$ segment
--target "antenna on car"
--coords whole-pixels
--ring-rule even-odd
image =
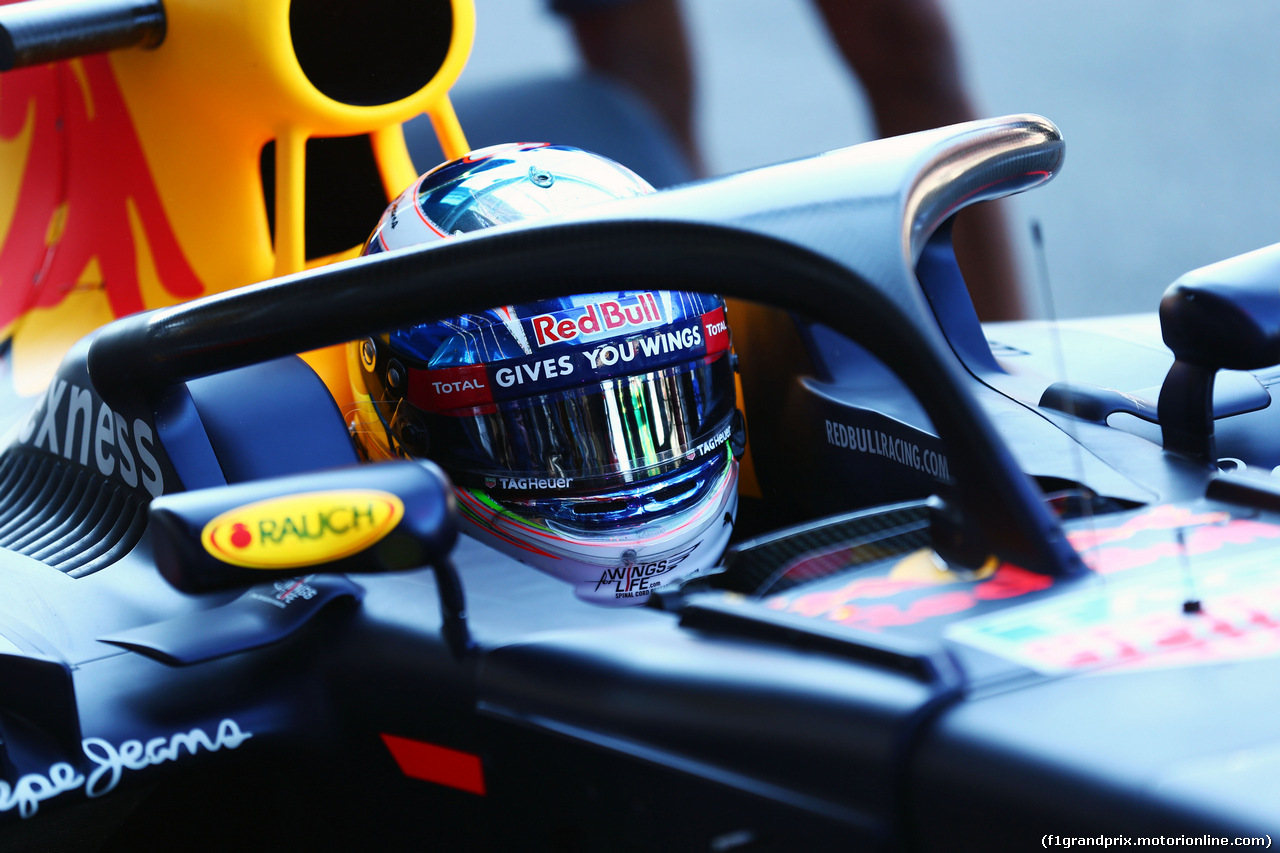
[[[1036,279],[1040,292],[1041,307],[1046,316],[1058,381],[1065,384],[1069,382],[1065,351],[1061,336],[1061,330],[1052,291],[1043,231],[1039,219],[1032,217],[1030,224],[1031,239],[1036,267]],[[1083,492],[1091,492],[1086,485],[1084,458],[1079,438],[1075,433],[1075,422],[1067,421],[1059,425],[1072,439],[1070,443],[1072,456],[1076,467],[1076,480]],[[1093,530],[1095,517],[1093,510],[1092,495],[1082,493],[1079,501],[1081,514]],[[1064,412],[1073,418],[1078,417],[1073,400],[1068,400]]]

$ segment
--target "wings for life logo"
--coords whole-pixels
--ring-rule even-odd
[[[218,515],[203,528],[201,540],[206,551],[223,562],[252,569],[288,569],[317,565],[351,556],[380,541],[398,525],[404,514],[403,503],[396,495],[376,490],[336,490],[282,496],[240,506]]]
[[[701,542],[700,541],[676,553],[657,560],[638,562],[634,553],[630,550],[624,556],[619,566],[603,570],[594,591],[598,593],[603,588],[612,588],[615,599],[644,598],[662,585],[668,574],[684,563]]]

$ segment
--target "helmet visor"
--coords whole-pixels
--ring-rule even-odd
[[[425,415],[432,456],[462,485],[481,487],[495,494],[576,493],[628,485],[660,475],[720,448],[729,439],[736,398],[733,367],[726,352],[716,356],[640,374],[605,379],[593,384],[496,403],[462,412]]]

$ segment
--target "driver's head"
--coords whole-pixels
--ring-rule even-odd
[[[641,604],[653,590],[712,566],[725,546],[736,507],[737,465],[729,446],[737,421],[734,374],[722,299],[680,291],[609,291],[528,302],[404,328],[351,345],[350,366],[361,412],[354,429],[367,457],[427,456],[449,471],[469,533],[571,584],[579,597],[602,604]],[[578,149],[521,143],[484,149],[427,172],[389,206],[367,244],[366,253],[386,251],[652,191],[643,180],[617,163]]]

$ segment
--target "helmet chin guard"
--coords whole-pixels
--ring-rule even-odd
[[[735,447],[741,431],[724,301],[719,297],[678,291],[613,291],[528,302],[404,328],[351,344],[349,364],[358,402],[352,430],[369,458],[429,457],[450,473],[469,534],[570,584],[581,599],[601,604],[640,604],[655,590],[707,569],[718,561],[731,531],[737,503]],[[610,160],[575,149],[539,143],[486,148],[427,172],[389,206],[366,245],[365,253],[381,252],[653,191],[640,177]]]

